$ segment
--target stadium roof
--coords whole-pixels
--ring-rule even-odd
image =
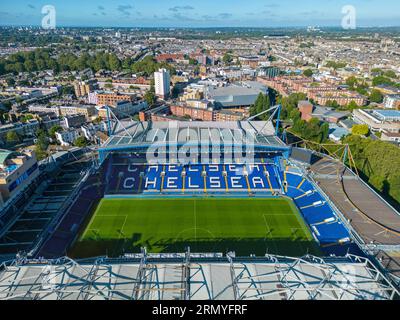
[[[219,122],[183,121],[159,122],[135,122],[127,120],[117,121],[113,129],[113,133],[100,149],[104,150],[107,149],[154,144],[156,142],[164,142],[171,145],[175,144],[200,143],[200,139],[204,134],[214,142],[215,133],[222,143],[229,143],[246,145],[249,141],[244,138],[251,138],[255,145],[260,146],[266,146],[289,149],[275,134],[275,129],[271,121],[266,121]],[[195,134],[197,141],[191,138],[191,134]]]
[[[213,258],[204,254],[203,258],[183,254],[181,255],[161,255],[150,257],[142,255],[135,258],[112,260],[101,259],[92,264],[82,264],[67,258],[57,261],[15,261],[0,267],[0,300],[30,299],[41,300],[172,300],[253,300],[257,299],[274,300],[353,300],[357,299],[380,300],[394,299],[399,293],[381,273],[366,259],[349,255],[345,258],[326,261],[316,257],[308,256],[301,259],[273,256],[245,261],[233,258]]]

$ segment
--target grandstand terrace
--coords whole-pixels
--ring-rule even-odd
[[[364,182],[351,171],[336,160],[324,158],[314,164],[311,168],[314,178],[336,206],[340,209],[366,244],[398,245],[400,238],[400,214],[385,201]]]
[[[336,160],[325,157],[313,164],[311,168],[313,178],[318,185],[345,217],[353,230],[353,237],[356,237],[361,248],[370,255],[376,256],[380,263],[394,278],[397,283],[400,283],[400,213],[388,203],[360,178],[346,167]]]
[[[83,177],[82,172],[86,171],[90,162],[73,161],[65,164],[50,173],[43,173],[43,181],[36,185],[37,189],[31,191],[31,195],[29,199],[22,198],[27,203],[21,203],[21,207],[17,210],[6,210],[1,213],[2,226],[0,234],[0,255],[14,255],[20,252],[24,252],[27,254],[35,250],[35,246],[41,241],[41,238],[54,220],[56,218],[64,213],[65,206],[69,203],[71,194],[75,191]]]

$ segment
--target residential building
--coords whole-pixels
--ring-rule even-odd
[[[80,114],[73,114],[75,115],[71,115],[65,116],[62,122],[62,126],[65,128],[75,128],[79,127],[86,122],[86,119],[84,115]]]
[[[33,151],[27,151],[22,153],[5,150],[0,150],[0,207],[2,207],[5,203],[16,195],[39,175],[39,170],[36,155]]]
[[[383,131],[381,136],[381,140],[384,141],[390,142],[398,144],[400,144],[400,132],[396,133],[392,132],[389,132]]]
[[[90,105],[72,105],[70,106],[60,106],[60,113],[62,116],[75,115],[79,114],[84,116],[88,120],[92,117],[96,115],[96,109],[94,106]]]
[[[74,85],[74,89],[76,97],[82,97],[86,96],[94,90],[96,89],[96,83],[94,80],[91,80],[87,81],[80,81],[75,83]]]
[[[79,137],[81,136],[81,131],[76,129],[68,129],[70,130],[66,130],[58,132],[55,133],[57,141],[59,141],[62,146],[68,146],[72,145],[75,140]]]
[[[134,115],[138,113],[142,110],[147,109],[148,105],[146,101],[138,101],[137,103],[133,103],[130,101],[120,101],[122,102],[118,102],[115,106],[109,106],[113,112],[117,115],[124,117],[125,116],[129,116]],[[98,116],[104,119],[107,118],[107,108],[104,106],[98,110]]]
[[[390,109],[399,109],[400,111],[400,96],[399,94],[395,94],[393,95],[385,95],[383,103],[385,108]]]
[[[107,105],[112,106],[116,106],[118,102],[125,101],[129,101],[133,102],[135,100],[135,96],[134,95],[130,95],[114,93],[98,93],[97,92],[96,97],[92,97],[93,100],[96,101],[96,105],[104,106]]]
[[[160,69],[159,71],[154,73],[155,85],[155,91],[156,95],[164,99],[168,97],[170,94],[170,75],[168,70],[164,69]]]

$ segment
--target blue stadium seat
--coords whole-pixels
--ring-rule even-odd
[[[206,167],[207,175],[206,180],[206,184],[207,190],[211,191],[214,190],[225,190],[226,188],[225,178],[223,176],[223,165],[209,165],[207,166]]]
[[[294,199],[295,198],[299,197],[300,196],[304,195],[304,192],[303,191],[298,189],[294,187],[289,186],[286,195]]]
[[[303,181],[303,177],[301,176],[290,173],[286,173],[286,176],[289,187],[290,186],[297,188],[302,181]]]
[[[146,168],[144,180],[144,189],[147,191],[159,191],[161,190],[161,186],[162,178],[161,179],[162,166],[158,165],[153,165],[155,166],[149,166]]]
[[[257,165],[251,166],[253,165],[247,165],[248,178],[249,180],[250,188],[253,190],[259,190],[270,191],[270,188],[267,180],[265,176],[264,175],[264,170],[263,165]]]
[[[167,165],[169,166],[165,166],[165,176],[164,180],[163,191],[182,191],[183,187],[183,176],[182,178],[183,167],[179,165]]]
[[[269,165],[265,165],[265,169],[266,167],[268,174],[269,172],[269,178],[272,185],[272,188],[278,190],[276,189],[280,189],[280,185],[278,181],[278,179],[275,172],[274,167],[273,165],[267,164]]]
[[[323,205],[318,207],[312,207],[300,210],[305,218],[310,225],[320,223],[328,219],[336,219],[335,215],[333,213],[332,209],[326,204]]]
[[[305,181],[301,187],[301,191],[302,190],[305,192],[309,191],[313,191],[314,189],[313,185],[308,181]]]
[[[321,243],[322,244],[326,244],[337,243],[341,240],[343,240],[349,238],[349,234],[345,227],[341,224],[343,223],[338,222],[338,223],[327,224],[323,224],[316,226],[313,227],[313,229],[316,229],[319,235],[317,235],[318,238]]]
[[[312,204],[318,202],[322,202],[325,200],[316,192],[313,193],[305,196],[295,200],[295,203],[301,208],[307,206],[314,205]]]
[[[204,190],[204,178],[202,175],[203,170],[203,166],[201,165],[191,165],[189,166],[185,166],[185,170],[186,174],[185,179],[185,189],[188,190]]]
[[[244,175],[245,171],[245,167],[242,165],[226,165],[225,168],[227,172],[227,176],[228,188],[232,191],[247,191],[248,188],[246,179]]]

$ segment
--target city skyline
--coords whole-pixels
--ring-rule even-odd
[[[306,0],[300,3],[292,0],[277,1],[255,0],[247,4],[243,10],[243,2],[239,0],[230,1],[222,0],[217,3],[210,0],[205,0],[199,4],[193,1],[179,0],[169,1],[155,0],[150,4],[142,0],[132,1],[126,0],[114,1],[102,0],[96,1],[90,0],[83,2],[72,0],[67,3],[59,0],[55,0],[50,3],[46,1],[18,0],[11,3],[2,3],[0,10],[0,25],[25,25],[40,26],[43,16],[41,12],[43,6],[52,5],[56,8],[57,16],[57,26],[64,27],[183,27],[273,27],[331,26],[340,26],[343,17],[342,8],[347,5],[352,5],[356,9],[357,17],[357,26],[364,27],[372,27],[399,26],[400,3],[395,0],[374,1],[354,0],[350,2],[346,0],[333,1],[329,0],[322,5],[320,1],[314,0]]]

